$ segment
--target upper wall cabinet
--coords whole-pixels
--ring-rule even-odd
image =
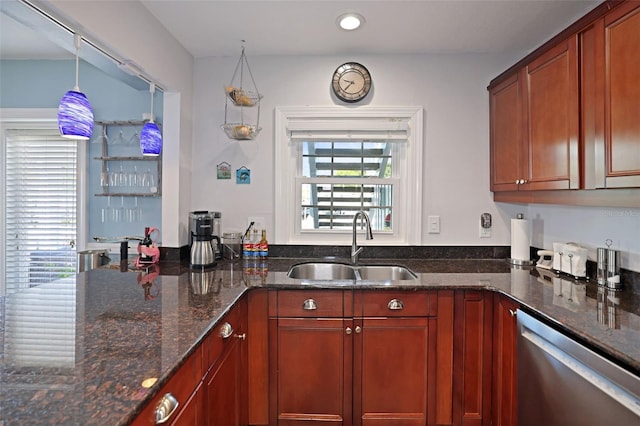
[[[580,182],[580,167],[578,143],[579,135],[579,106],[577,36],[560,43],[501,83],[490,88],[491,126],[491,190],[498,191],[559,189],[578,189]]]
[[[635,195],[640,187],[640,80],[638,76],[640,52],[640,1],[611,2],[607,1],[499,76],[490,85],[491,188],[497,201],[636,206],[624,200]],[[625,191],[587,191],[604,188],[626,188]],[[583,191],[550,191],[570,189]]]
[[[580,33],[581,47],[582,118],[584,133],[585,160],[587,164],[593,161],[593,166],[586,168],[585,182],[586,188],[607,188],[640,187],[640,80],[638,74],[640,67],[640,2],[635,1],[626,3],[613,10]]]

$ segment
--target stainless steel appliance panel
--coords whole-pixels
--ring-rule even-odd
[[[524,312],[518,309],[517,313],[518,327],[518,426],[555,426],[565,426],[640,425],[640,378]]]

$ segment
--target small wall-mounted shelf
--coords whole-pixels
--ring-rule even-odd
[[[127,120],[129,121],[95,121],[98,125],[102,126],[102,135],[99,136],[101,145],[101,155],[93,158],[102,162],[100,181],[102,191],[94,196],[148,197],[161,197],[162,177],[162,156],[150,156],[112,155],[109,151],[110,147],[117,148],[117,144],[109,143],[108,127],[142,127],[147,121]],[[155,167],[146,167],[146,169],[137,170],[136,162],[149,165],[149,162],[155,162]],[[119,167],[110,169],[110,164],[120,162]]]

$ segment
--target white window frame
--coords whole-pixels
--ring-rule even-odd
[[[4,159],[5,141],[5,131],[13,129],[58,129],[57,120],[57,108],[0,108],[0,148]],[[87,179],[86,142],[79,141],[77,154],[77,214],[76,218],[77,224],[77,231],[76,250],[83,250],[88,239],[88,213]],[[6,200],[4,179],[5,169],[4,161],[0,161],[0,219],[3,224],[3,230],[6,222],[5,213],[5,204]],[[5,236],[3,231],[0,235],[0,259],[5,259]],[[5,295],[6,291],[6,285],[4,279],[0,279],[0,296]],[[5,267],[4,262],[0,262],[0,277],[5,278]]]
[[[374,245],[420,245],[422,208],[423,118],[423,108],[415,106],[346,108],[337,106],[303,106],[299,107],[275,107],[275,159],[274,163],[275,171],[275,221],[274,244],[285,244],[347,245],[351,243],[351,230],[324,232],[316,230],[309,232],[300,229],[300,194],[296,182],[300,143],[292,140],[292,128],[297,132],[303,131],[300,123],[320,122],[313,131],[320,131],[331,135],[333,130],[344,133],[346,129],[354,129],[354,138],[365,137],[368,131],[379,132],[391,123],[398,123],[399,133],[406,134],[406,141],[398,142],[398,158],[394,157],[394,166],[397,170],[400,185],[394,185],[393,196],[393,231],[374,232],[374,239],[366,242],[360,237],[359,243]],[[392,138],[397,139],[397,133],[390,131]]]

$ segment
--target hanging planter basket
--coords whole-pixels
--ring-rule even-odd
[[[230,139],[239,140],[253,140],[261,130],[259,125],[260,111],[260,101],[262,97],[259,93],[251,72],[245,53],[243,45],[239,60],[237,64],[232,78],[230,84],[224,87],[225,97],[225,122],[221,127]]]

